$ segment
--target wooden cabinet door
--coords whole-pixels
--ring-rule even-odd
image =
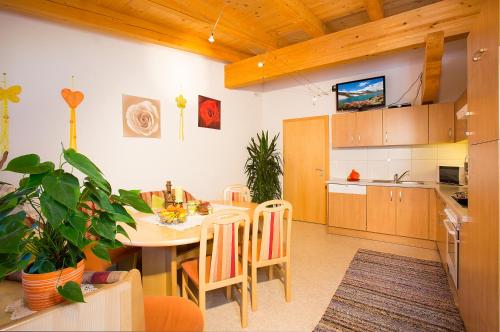
[[[436,240],[437,246],[440,256],[441,261],[446,267],[447,261],[446,243],[447,241],[447,231],[443,221],[446,217],[444,212],[445,204],[443,200],[438,197],[436,204]]]
[[[467,331],[499,331],[499,325],[499,141],[493,141],[469,146],[469,199],[468,212],[470,221],[463,224],[460,230],[459,265],[459,306]]]
[[[337,113],[332,115],[332,147],[349,147],[356,146],[355,136],[356,126],[356,113]]]
[[[396,235],[425,239],[429,239],[429,190],[421,188],[397,188],[396,227]]]
[[[362,195],[338,193],[329,193],[329,225],[331,226],[359,230],[366,230],[366,195]]]
[[[383,145],[383,125],[382,110],[376,110],[374,111],[370,111],[360,112],[356,113],[356,132],[355,139],[358,146],[379,146]]]
[[[399,189],[394,187],[372,186],[368,186],[367,191],[367,230],[373,232],[388,234],[396,234],[396,190]]]
[[[440,143],[454,143],[454,103],[446,103],[444,104],[429,104],[429,144]]]
[[[499,5],[498,0],[483,0],[482,5],[481,12],[477,20],[476,20],[468,37],[467,54],[468,58],[467,62],[468,78],[467,84],[468,102],[468,110],[470,113],[468,120],[468,125],[470,134],[469,141],[473,144],[495,140],[499,139],[499,114],[498,93],[499,89],[498,76],[499,65],[498,61],[499,19]]]
[[[386,109],[383,112],[383,123],[384,145],[403,145],[424,144],[428,143],[428,105],[419,105],[410,107]]]

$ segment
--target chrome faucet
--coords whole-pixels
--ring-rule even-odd
[[[399,177],[397,173],[395,174],[394,175],[394,182],[396,183],[400,182],[403,177],[408,174],[409,174],[409,171],[408,170],[406,171],[402,174]]]

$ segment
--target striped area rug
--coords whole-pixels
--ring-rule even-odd
[[[446,274],[440,262],[429,261],[361,249],[356,254],[322,318],[314,330],[315,332],[334,331],[466,331],[448,286]]]

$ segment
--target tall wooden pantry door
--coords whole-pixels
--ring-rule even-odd
[[[325,182],[329,177],[329,121],[327,116],[323,116],[283,120],[284,161],[284,198],[293,204],[293,219],[322,224],[326,224],[326,186]]]

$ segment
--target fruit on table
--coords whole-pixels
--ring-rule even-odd
[[[351,172],[347,178],[348,181],[359,181],[360,177],[360,174],[354,169],[353,168]]]
[[[168,207],[160,212],[160,216],[161,220],[167,223],[172,223],[177,221],[181,221],[181,222],[185,221],[187,216],[187,211],[181,206],[183,205],[169,205]]]
[[[209,211],[210,203],[205,201],[200,201],[200,202],[197,207],[197,213],[201,215],[208,215],[209,213]]]

